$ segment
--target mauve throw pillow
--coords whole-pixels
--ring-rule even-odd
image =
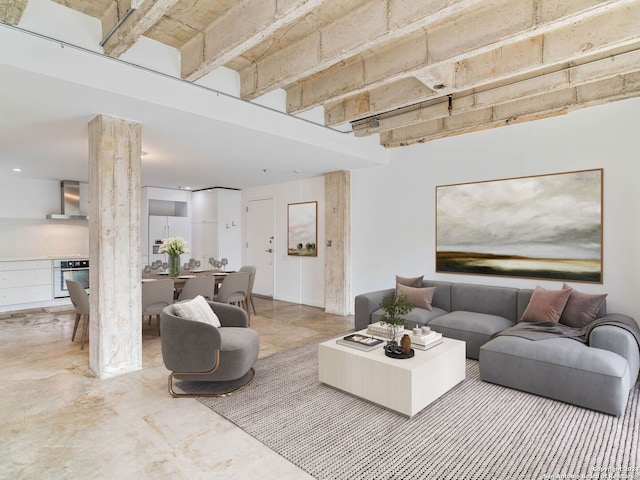
[[[574,289],[565,283],[562,289],[570,291],[570,295],[559,321],[568,326],[576,328],[581,328],[596,320],[596,315],[608,294],[585,294]]]
[[[398,294],[398,285],[402,285],[411,287],[418,288],[422,287],[423,283],[423,276],[417,277],[403,277],[396,275],[396,297]]]
[[[400,296],[404,295],[409,303],[415,307],[423,308],[432,312],[432,307],[431,303],[436,287],[416,288],[407,286],[397,283],[396,296]]]
[[[522,316],[521,321],[534,322],[558,322],[571,293],[571,290],[546,290],[538,285],[534,290],[528,305]]]

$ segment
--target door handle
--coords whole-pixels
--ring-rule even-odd
[[[272,253],[273,251],[274,250],[270,248],[270,249],[265,250],[265,252]]]

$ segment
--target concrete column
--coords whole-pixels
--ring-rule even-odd
[[[351,204],[350,187],[350,171],[338,171],[325,174],[325,200],[326,204],[325,235],[327,242],[325,252],[325,312],[340,315],[346,315],[350,314],[351,272],[351,248],[350,225]]]
[[[89,122],[89,174],[90,304],[90,369],[99,378],[107,378],[142,369],[141,334],[141,269],[139,263],[141,168],[141,126],[137,123],[104,115],[99,115]]]

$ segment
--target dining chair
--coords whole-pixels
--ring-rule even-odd
[[[248,310],[246,303],[247,293],[249,286],[249,274],[245,272],[235,272],[226,276],[219,288],[217,294],[213,296],[213,301],[221,303],[226,303],[236,305],[241,307],[246,311]]]
[[[178,301],[192,299],[199,295],[203,296],[208,300],[212,300],[214,296],[215,282],[215,278],[209,274],[205,276],[199,276],[187,279],[178,297]]]
[[[244,266],[239,269],[239,272],[249,273],[249,283],[246,301],[247,305],[247,313],[249,313],[248,308],[250,303],[251,308],[253,309],[253,313],[256,314],[256,311],[252,296],[252,292],[255,278],[256,270],[256,266]]]
[[[174,291],[174,283],[172,279],[165,279],[167,280],[143,281],[142,286],[142,315],[143,321],[145,316],[149,316],[149,324],[151,324],[152,317],[156,316],[157,327],[159,336],[161,334],[160,327],[160,316],[164,308],[173,303]]]
[[[81,349],[84,349],[84,345],[88,334],[90,306],[89,295],[80,283],[76,281],[67,279],[66,284],[70,297],[76,313],[76,317],[72,337],[72,341],[74,341],[80,319],[84,317],[83,321],[81,345]]]

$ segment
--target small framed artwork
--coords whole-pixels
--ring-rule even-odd
[[[317,256],[317,201],[305,202],[288,204],[288,255],[295,256],[309,256],[313,257]]]

